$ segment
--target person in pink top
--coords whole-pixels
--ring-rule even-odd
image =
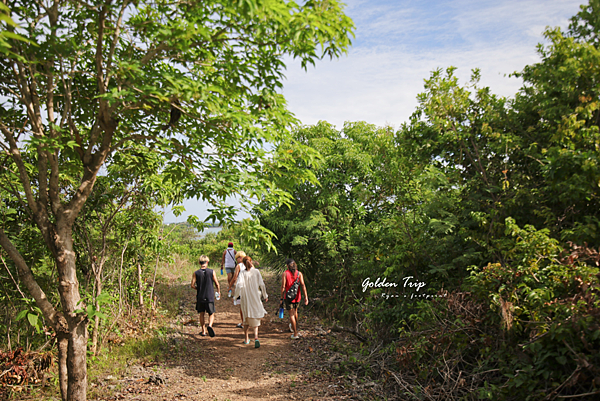
[[[291,339],[299,339],[297,326],[298,314],[298,306],[302,298],[300,289],[304,294],[304,304],[307,305],[309,301],[306,286],[302,274],[297,269],[296,262],[292,259],[286,259],[287,270],[284,273],[282,278],[281,295],[281,299],[282,305],[285,301],[286,310],[288,310],[290,315],[290,322],[289,327],[292,334]],[[286,295],[293,286],[297,288],[297,295],[291,300],[287,299]]]

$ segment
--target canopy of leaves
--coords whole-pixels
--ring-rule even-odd
[[[373,335],[371,352],[386,343],[389,351],[380,364],[395,360],[401,373],[394,378],[403,390],[398,395],[419,397],[424,394],[447,399],[552,399],[556,397],[596,396],[600,346],[597,319],[600,314],[600,274],[597,248],[600,244],[600,147],[599,56],[600,2],[593,0],[573,19],[568,31],[548,29],[545,34],[549,44],[539,46],[540,61],[517,74],[525,83],[513,99],[505,99],[480,86],[478,69],[467,84],[459,83],[452,68],[433,71],[418,99],[419,105],[408,123],[395,132],[361,123],[348,123],[339,131],[324,122],[296,131],[296,140],[319,151],[323,161],[311,169],[321,184],[293,183],[294,206],[256,210],[261,222],[278,236],[277,245],[284,255],[295,258],[307,278],[309,289],[321,296],[332,292],[345,302],[337,306],[338,317]],[[395,288],[364,287],[364,282],[378,279],[398,284]],[[434,298],[419,302],[416,296],[424,294]],[[425,283],[420,290],[410,284]]]

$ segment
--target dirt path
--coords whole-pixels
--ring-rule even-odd
[[[292,340],[288,327],[289,319],[287,313],[284,319],[278,319],[279,279],[272,273],[261,271],[266,282],[269,301],[264,304],[269,314],[263,319],[259,330],[260,348],[256,349],[252,340],[250,345],[243,345],[243,330],[235,326],[240,322],[239,307],[233,305],[231,298],[227,298],[226,276],[218,275],[222,291],[222,299],[215,304],[216,310],[214,329],[216,334],[214,338],[200,336],[197,314],[194,309],[195,303],[195,294],[194,290],[185,291],[178,320],[173,323],[173,332],[169,337],[170,357],[167,363],[130,366],[125,376],[111,385],[109,380],[101,384],[113,387],[117,392],[112,400],[203,400],[218,401],[275,400],[319,400],[364,399],[358,396],[350,378],[332,375],[327,368],[338,356],[319,351],[329,342],[328,336],[315,319],[307,317],[300,309],[300,340]]]

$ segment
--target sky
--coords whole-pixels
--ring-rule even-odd
[[[474,67],[481,70],[481,85],[490,87],[493,93],[507,97],[513,96],[521,86],[521,81],[508,75],[522,70],[524,66],[538,62],[537,44],[546,42],[542,34],[547,27],[568,27],[569,19],[579,11],[580,1],[562,0],[411,0],[345,0],[345,12],[354,21],[356,28],[352,46],[346,55],[334,60],[325,59],[304,71],[295,60],[288,60],[283,92],[288,102],[288,107],[304,125],[312,125],[323,119],[341,129],[345,121],[363,121],[380,126],[400,127],[416,109],[418,94],[423,91],[424,80],[437,68],[457,67],[455,74],[462,83],[467,82]],[[176,219],[170,212],[165,215],[165,222],[185,221],[187,215],[192,214],[205,219],[207,205],[194,200],[184,202],[186,213]]]
[[[408,119],[417,106],[416,95],[423,91],[423,81],[437,68],[457,67],[456,74],[462,82],[467,82],[473,68],[480,68],[482,75],[481,84],[490,87],[493,93],[507,97],[515,94],[521,84],[520,80],[507,76],[538,60],[536,45],[544,41],[543,32],[547,26],[567,28],[570,18],[579,11],[580,1],[560,0],[495,0],[403,1],[346,0],[346,12],[356,24],[355,38],[348,54],[335,61],[324,60],[305,71],[296,63],[289,64],[283,92],[287,99],[289,108],[304,124],[311,125],[323,119],[341,129],[345,121],[364,121],[380,126],[390,125],[397,128]]]

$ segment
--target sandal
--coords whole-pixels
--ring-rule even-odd
[[[258,339],[256,339],[255,342],[255,348],[259,348],[260,347],[260,343]]]
[[[215,335],[215,333],[212,327],[210,326],[208,326],[207,329],[210,337],[214,337]]]
[[[249,340],[247,341],[244,340],[243,343],[245,345],[247,345],[251,342]]]
[[[243,328],[243,327],[242,323],[239,323],[235,326],[238,328]]]
[[[207,335],[204,333],[200,333],[200,336],[204,336],[203,337]]]

